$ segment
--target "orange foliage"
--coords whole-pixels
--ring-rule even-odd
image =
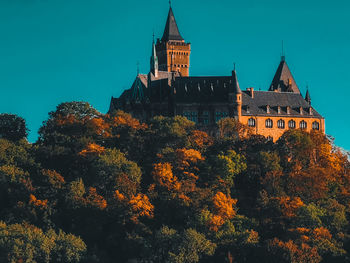
[[[289,197],[277,197],[278,200],[281,207],[281,211],[283,215],[283,216],[290,217],[294,217],[297,215],[295,214],[298,208],[304,205],[304,204],[302,201],[299,197],[295,197],[292,199]]]
[[[98,145],[94,143],[91,143],[87,145],[87,147],[80,152],[79,151],[79,155],[86,156],[90,154],[96,154],[98,155],[104,152],[105,150],[106,149],[102,146]]]
[[[317,263],[321,261],[321,258],[316,248],[315,247],[311,247],[307,244],[303,243],[297,244],[291,240],[284,242],[276,238],[269,242],[269,249],[274,255],[279,257],[281,257],[277,259],[283,258],[283,262],[287,262],[310,263]]]
[[[36,198],[33,194],[30,194],[29,199],[29,204],[33,204],[33,205],[38,207],[42,209],[47,207],[48,200],[40,200]]]
[[[197,147],[201,149],[202,148],[205,146],[209,146],[213,144],[213,140],[206,132],[198,130],[193,130],[191,136],[190,134],[189,140],[193,146],[193,147],[197,148]]]
[[[56,117],[55,122],[56,120],[57,125],[62,126],[67,125],[71,125],[75,123],[82,123],[82,122],[76,119],[74,115],[70,114],[66,116],[64,116],[60,115]]]
[[[315,228],[312,233],[313,238],[317,240],[326,239],[330,240],[331,238],[332,240],[332,236],[328,229],[323,227],[319,227],[321,228]]]
[[[233,206],[235,206],[237,202],[237,199],[233,199],[229,196],[227,196],[221,192],[218,192],[213,198],[213,202],[217,215],[221,216],[224,220],[233,218],[236,214],[236,211],[235,211]]]
[[[180,165],[179,166],[183,168],[187,168],[191,166],[191,164],[197,163],[200,160],[204,160],[204,158],[199,151],[192,149],[188,149],[182,148],[184,149],[177,149],[176,152],[176,156],[178,161],[179,159]]]
[[[217,232],[220,227],[224,224],[225,220],[219,215],[213,215],[208,223],[209,224],[209,228],[212,232],[213,231]]]
[[[101,195],[97,194],[96,188],[90,187],[89,189],[89,193],[86,199],[88,203],[89,204],[102,210],[106,208],[107,207],[107,203],[106,201]]]
[[[111,126],[115,127],[122,126],[126,126],[136,130],[142,129],[146,129],[147,127],[147,125],[145,124],[141,124],[138,120],[134,118],[129,114],[119,111],[117,112],[117,116],[112,117],[111,120]]]
[[[116,190],[115,193],[115,198],[119,201],[124,201],[125,200],[125,196],[121,193],[120,194],[119,190]]]
[[[171,163],[158,163],[158,164],[154,164],[153,168],[153,172],[152,172],[154,180],[160,185],[165,187],[169,190],[179,190],[181,184],[177,181],[177,177],[173,175]]]
[[[153,217],[154,206],[150,203],[149,198],[145,195],[140,193],[136,196],[132,196],[131,200],[130,198],[129,204],[131,205],[132,211],[136,213],[136,214],[131,217],[132,221],[137,222],[139,216],[145,216],[151,218]]]
[[[93,129],[96,134],[102,136],[106,138],[111,136],[110,125],[101,118],[94,118],[90,120],[89,120],[87,124]]]

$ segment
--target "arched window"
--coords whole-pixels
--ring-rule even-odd
[[[267,119],[265,122],[266,129],[267,128],[272,128],[273,126],[273,121],[271,119]]]
[[[283,129],[285,128],[285,121],[281,119],[279,120],[278,120],[277,124],[278,128]]]
[[[255,127],[255,119],[254,118],[250,118],[249,120],[248,118],[248,126],[251,127]]]
[[[300,129],[306,129],[307,128],[307,124],[303,119],[299,124]]]
[[[288,127],[291,129],[295,129],[296,125],[296,124],[294,120],[290,120],[288,123]]]
[[[312,129],[317,130],[319,130],[319,122],[315,121],[312,123]]]

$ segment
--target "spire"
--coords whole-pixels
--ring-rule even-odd
[[[166,24],[164,31],[164,33],[162,39],[163,41],[176,40],[181,41],[185,40],[181,37],[172,9],[171,6],[170,6]]]
[[[311,104],[311,98],[309,93],[308,86],[307,89],[305,99],[308,103],[310,106]]]
[[[158,58],[156,52],[156,48],[154,40],[154,34],[153,34],[152,51],[152,53],[150,61],[150,69],[152,73],[153,73],[156,78],[158,77]]]
[[[241,94],[242,93],[240,88],[236,72],[236,70],[234,69],[232,72],[232,76],[233,80],[232,85],[233,83],[233,92],[237,94]],[[235,66],[233,67],[235,68]]]
[[[281,60],[274,77],[271,84],[269,91],[288,92],[299,93],[300,95],[300,91],[295,81],[287,64],[284,56],[281,56]]]

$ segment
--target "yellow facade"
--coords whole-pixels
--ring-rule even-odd
[[[300,129],[300,122],[304,121],[306,124],[306,128],[302,129],[309,132],[313,129],[313,123],[316,122],[319,124],[319,130],[325,134],[325,122],[323,118],[317,118],[304,115],[299,117],[291,116],[240,116],[239,119],[240,122],[248,126],[248,120],[252,118],[255,120],[255,127],[251,127],[252,131],[256,134],[262,135],[266,137],[270,137],[274,142],[278,140],[286,130],[291,129],[288,125],[289,121],[295,121],[295,129]],[[278,128],[278,120],[283,120],[285,124],[283,128]],[[272,122],[272,128],[266,127],[266,122],[269,118]]]

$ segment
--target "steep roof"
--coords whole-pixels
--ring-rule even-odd
[[[190,76],[192,77],[180,77],[175,79],[174,87],[175,91],[175,101],[178,103],[215,103],[228,102],[228,98],[229,90],[232,86],[232,76],[196,77]]]
[[[287,115],[293,117],[300,117],[300,106],[304,112],[303,117],[311,116],[309,117],[322,117],[313,107],[312,110],[313,115],[308,114],[310,105],[305,100],[300,93],[286,92],[259,91],[254,91],[254,96],[253,98],[250,96],[248,91],[243,91],[242,96],[242,115],[253,115],[276,116],[283,116]],[[266,111],[267,105],[270,107],[270,112],[268,115]],[[290,108],[290,114],[287,114],[287,106],[291,107]],[[282,113],[278,113],[278,106],[280,107]]]
[[[295,81],[287,64],[284,58],[283,56],[278,67],[269,89],[269,91],[273,91],[288,92],[300,93],[300,91]]]
[[[233,84],[233,89],[234,93],[239,94],[241,94],[242,93],[240,88],[236,72],[236,70],[234,70],[233,72],[232,70]]]
[[[171,7],[170,7],[168,15],[166,24],[163,35],[162,39],[163,41],[176,40],[180,41],[184,40],[180,34],[175,18]]]

